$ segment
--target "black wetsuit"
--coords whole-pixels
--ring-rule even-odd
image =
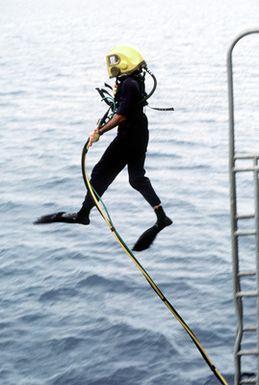
[[[143,103],[141,103],[143,96],[141,79],[137,76],[132,75],[127,77],[120,82],[116,95],[116,113],[125,116],[126,120],[119,125],[117,135],[108,147],[99,161],[93,169],[90,182],[100,197],[103,194],[123,168],[127,165],[129,177],[129,182],[132,187],[141,193],[148,203],[153,207],[160,204],[160,199],[156,194],[149,180],[145,175],[144,165],[149,136],[147,118],[143,111]],[[88,191],[82,209],[88,211],[94,206],[93,201],[91,196]]]

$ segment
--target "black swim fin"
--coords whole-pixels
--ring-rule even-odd
[[[142,251],[150,247],[159,232],[163,230],[166,227],[172,224],[173,223],[171,219],[167,217],[165,217],[162,221],[158,222],[154,225],[145,231],[144,231],[135,244],[132,250],[135,251]]]
[[[58,222],[67,223],[77,223],[86,225],[89,224],[89,218],[79,218],[77,213],[76,213],[57,212],[52,214],[42,216],[35,221],[34,224],[46,224]]]
[[[158,228],[156,225],[153,225],[153,226],[146,230],[139,238],[135,244],[133,248],[133,251],[142,251],[150,247],[160,230]]]

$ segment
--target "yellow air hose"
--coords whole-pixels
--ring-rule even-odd
[[[106,224],[113,234],[116,240],[123,250],[131,259],[144,276],[150,285],[169,310],[189,335],[204,359],[213,373],[220,382],[220,383],[224,385],[228,385],[228,383],[221,373],[219,371],[212,362],[207,353],[193,332],[187,324],[173,306],[167,299],[162,292],[149,275],[144,268],[133,254],[121,237],[114,226],[111,219],[107,209],[102,201],[98,195],[93,188],[87,175],[86,170],[86,156],[88,152],[89,148],[89,137],[84,146],[82,153],[81,163],[83,179],[87,189],[90,193],[99,212],[103,218]]]

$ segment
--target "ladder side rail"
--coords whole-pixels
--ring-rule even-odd
[[[256,238],[256,279],[257,289],[256,310],[256,321],[257,330],[256,332],[257,336],[256,343],[258,353],[259,351],[259,299],[258,295],[259,285],[259,182],[258,178],[259,174],[257,170],[256,170],[254,174],[255,188],[255,216]],[[256,380],[256,384],[259,385],[259,356],[257,356],[257,367]],[[258,159],[256,158],[255,157],[254,162],[255,166],[259,165],[258,164]]]
[[[238,276],[239,272],[238,249],[238,237],[234,236],[237,231],[237,223],[238,225],[237,216],[236,191],[236,173],[234,172],[235,166],[235,155],[234,116],[234,101],[233,78],[232,51],[233,47],[228,53],[227,63],[228,83],[228,92],[229,114],[229,164],[230,186],[230,203],[231,225],[231,241],[232,261],[233,281],[234,299],[237,321],[237,327],[234,347],[235,367],[235,385],[240,385],[241,367],[241,357],[237,354],[240,351],[242,335],[242,298],[237,298],[236,293],[241,291],[240,285],[240,281]]]

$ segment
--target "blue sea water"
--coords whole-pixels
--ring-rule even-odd
[[[220,1],[213,0],[151,1],[59,0],[1,0],[0,5],[0,137],[1,143],[0,226],[0,385],[194,385],[213,384],[217,382],[185,332],[150,288],[144,278],[114,240],[96,210],[92,212],[90,226],[55,224],[48,226],[34,226],[33,222],[38,216],[61,210],[75,211],[80,207],[85,192],[80,169],[81,148],[105,108],[94,89],[107,81],[104,55],[114,44],[125,42],[139,47],[158,80],[158,89],[149,104],[175,107],[175,113],[163,113],[147,110],[150,130],[150,141],[146,170],[168,213],[174,220],[174,225],[161,233],[151,248],[136,256],[193,330],[218,368],[232,385],[234,375],[233,352],[235,329],[235,316],[232,298],[228,171],[228,123],[226,54],[231,42],[240,31],[258,25],[259,3],[254,0]],[[252,35],[236,48],[235,66],[238,148],[252,152],[258,148],[258,65],[259,59],[258,38]],[[116,180],[105,195],[104,200],[121,235],[131,247],[142,232],[154,223],[155,218],[147,203],[129,187],[125,170]],[[89,172],[115,134],[111,130],[88,153]],[[252,266],[253,261],[246,256],[245,263]],[[245,198],[241,205],[246,209],[249,204]],[[254,362],[248,361],[248,366],[252,371]]]

